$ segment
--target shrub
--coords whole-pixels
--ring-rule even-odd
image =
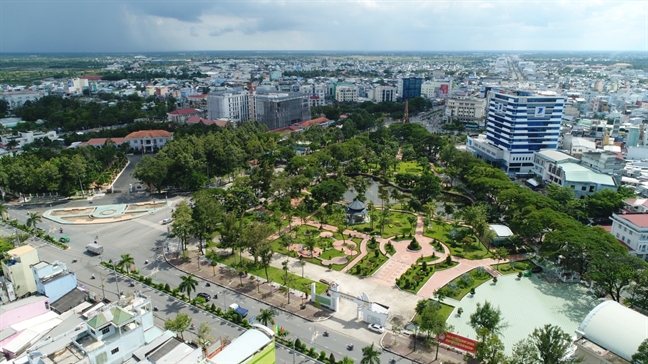
[[[415,238],[410,243],[407,248],[410,250],[412,250],[417,251],[422,249],[420,245]]]
[[[474,296],[476,291],[475,292],[475,288],[471,288],[470,290],[470,294]]]
[[[331,353],[328,359],[329,360],[329,364],[336,364],[336,360],[334,355],[335,354]]]
[[[423,260],[422,267],[423,272],[427,272],[427,263],[428,262],[424,261]]]
[[[484,267],[477,267],[475,271],[478,276],[479,277],[483,277],[487,275],[488,275],[488,273]]]
[[[473,284],[474,282],[474,280],[472,276],[468,273],[464,273],[461,277],[459,283],[459,285],[463,285],[463,288],[467,287]]]
[[[164,286],[164,291],[167,292],[167,293],[171,291],[170,285],[167,282]]]
[[[324,362],[325,359],[326,361],[326,352],[322,350],[319,355],[318,359],[320,362]]]
[[[452,264],[452,258],[450,254],[446,256],[445,263],[448,267],[449,266]]]
[[[308,353],[306,354],[312,358],[318,358],[318,356],[315,348],[313,347],[311,347],[308,352]],[[304,345],[305,347],[305,344]]]

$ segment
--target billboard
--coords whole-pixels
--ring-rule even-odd
[[[449,87],[449,85],[447,84],[441,84],[440,87],[441,92],[445,95],[448,95]]]
[[[476,348],[478,341],[467,338],[453,333],[448,332],[437,337],[439,342],[456,348],[474,354],[476,353]]]

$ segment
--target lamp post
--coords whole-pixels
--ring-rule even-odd
[[[112,263],[114,271],[116,283],[117,289],[118,300],[121,297],[119,288],[118,283],[118,276],[116,272],[116,265],[117,261],[113,261],[113,263]]]
[[[104,278],[102,274],[100,274],[101,287],[102,291],[102,300],[105,299],[105,292],[104,288],[105,288],[104,282]]]

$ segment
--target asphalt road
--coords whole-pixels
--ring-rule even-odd
[[[155,282],[168,283],[172,288],[180,285],[182,273],[164,261],[160,250],[167,247],[167,226],[159,224],[160,220],[170,215],[170,207],[150,215],[128,221],[109,224],[79,225],[63,225],[64,235],[70,237],[70,249],[63,251],[41,241],[29,242],[38,249],[41,260],[50,261],[58,260],[65,263],[75,271],[80,282],[101,295],[101,283],[103,279],[105,296],[110,299],[115,299],[119,288],[125,292],[139,290],[152,297],[153,303],[159,307],[159,314],[165,317],[175,317],[175,312],[187,312],[195,319],[196,326],[203,321],[208,322],[214,331],[214,336],[222,336],[237,337],[240,332],[212,315],[205,313],[167,296],[137,284],[134,288],[129,287],[124,279],[99,265],[100,261],[117,260],[123,254],[129,254],[134,258],[136,266],[144,276],[152,276]],[[291,337],[297,338],[320,351],[333,352],[338,360],[346,355],[359,362],[361,358],[361,348],[370,344],[354,337],[354,330],[367,330],[354,324],[353,330],[337,332],[326,327],[326,322],[314,323],[276,309],[275,322],[289,331]],[[273,308],[264,303],[248,298],[236,292],[214,285],[207,287],[205,281],[199,280],[198,292],[204,292],[213,295],[218,293],[218,298],[211,301],[218,307],[224,308],[235,302],[250,310],[249,318],[258,315],[261,309]],[[97,237],[105,252],[100,257],[85,252],[85,246]],[[59,230],[60,225],[45,219],[39,226],[54,232],[53,236],[60,236]],[[17,216],[22,223],[27,219],[27,213],[23,210],[10,210],[11,216]],[[292,362],[292,354],[279,350],[277,361]],[[383,353],[380,360],[385,364],[394,356],[389,353]],[[353,351],[345,350],[348,343],[352,343],[356,346]],[[380,334],[373,334],[375,345],[379,344]],[[13,230],[6,229],[1,233],[8,236]],[[326,338],[322,334],[324,330],[328,330],[330,335]],[[97,279],[90,278],[93,273]],[[77,262],[71,263],[74,258]]]

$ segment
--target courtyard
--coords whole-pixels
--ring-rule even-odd
[[[488,281],[478,287],[474,296],[467,294],[454,309],[447,322],[455,327],[453,332],[472,339],[476,339],[476,333],[468,324],[471,314],[475,312],[477,303],[483,304],[487,300],[495,307],[499,307],[502,313],[503,320],[507,325],[502,331],[501,339],[505,346],[505,352],[510,355],[514,344],[527,337],[537,328],[549,323],[557,326],[572,336],[581,322],[586,316],[600,301],[587,292],[587,288],[579,284],[551,283],[536,275],[518,279],[515,274],[498,277],[497,285]],[[457,311],[459,307],[463,308],[463,314],[459,318]],[[455,300],[446,303],[454,304]]]

